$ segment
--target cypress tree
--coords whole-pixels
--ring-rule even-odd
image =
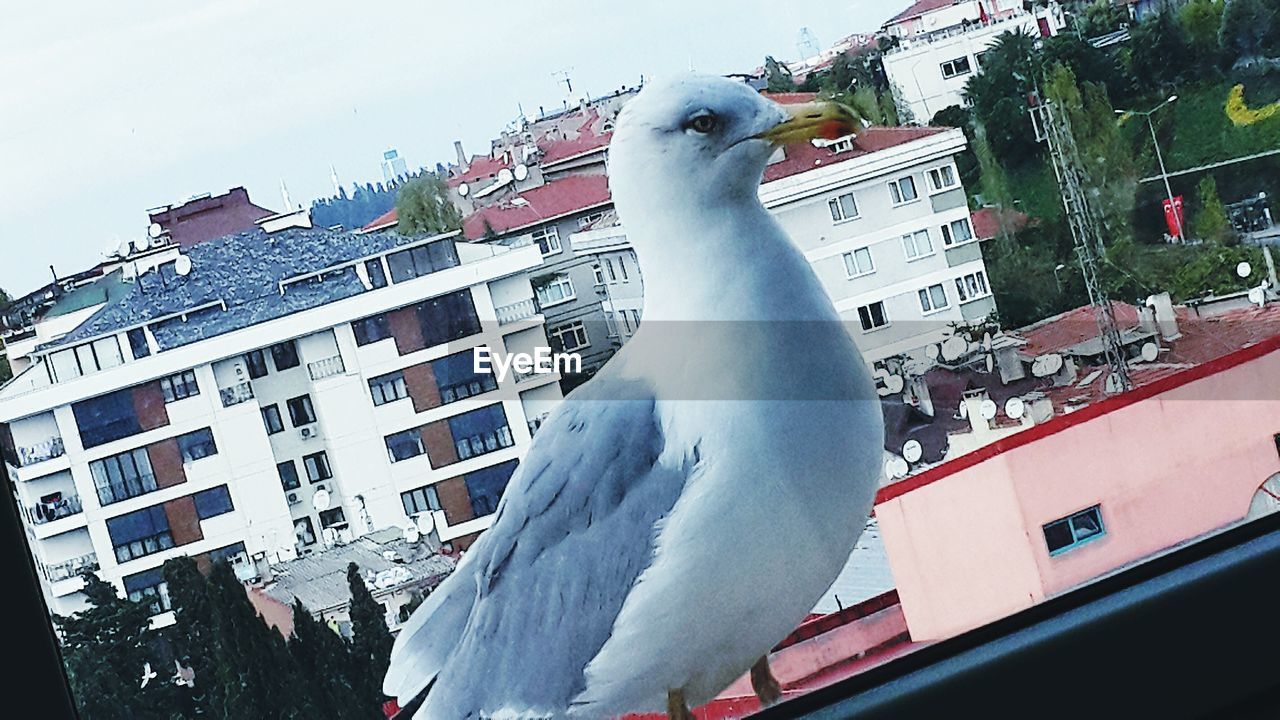
[[[350,675],[352,670],[350,645],[347,640],[313,617],[300,599],[295,599],[293,610],[293,631],[287,643],[288,650],[306,686],[310,687],[312,701],[322,714],[318,716],[337,720],[357,720],[371,716],[355,693]]]
[[[357,564],[351,563],[348,567],[347,575],[351,593],[350,615],[353,635],[351,649],[354,690],[364,706],[373,709],[379,708],[385,699],[381,686],[389,665],[390,656],[394,640],[386,623],[384,607],[373,598],[361,575]]]

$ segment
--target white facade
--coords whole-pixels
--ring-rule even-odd
[[[526,272],[541,263],[537,247],[477,247],[458,244],[458,264],[171,349],[158,351],[148,329],[152,353],[137,360],[129,353],[124,327],[115,336],[125,349],[123,362],[79,377],[53,383],[41,354],[27,371],[0,390],[0,429],[5,435],[5,455],[51,611],[64,615],[84,606],[79,569],[97,568],[101,578],[127,588],[176,555],[235,554],[249,572],[372,530],[416,522],[442,542],[466,542],[491,521],[491,498],[467,500],[471,475],[519,459],[528,447],[533,419],[559,402],[558,375],[536,375],[453,389],[436,385],[441,374],[429,363],[485,345],[499,354],[512,345],[546,345],[542,316],[537,313]],[[443,344],[406,343],[394,324],[380,340],[356,331],[357,320],[393,315],[457,291],[468,291],[476,320],[474,332]],[[117,391],[133,398],[141,429],[104,442],[86,443],[75,407]],[[109,524],[149,508],[160,510],[167,530],[135,543],[114,541]],[[393,461],[387,437],[407,431],[420,438],[420,453]],[[484,408],[483,417],[506,418],[472,437],[460,436],[464,413]],[[401,244],[382,253],[343,262],[387,264],[387,256],[410,246]],[[289,488],[279,465],[294,464],[298,482]],[[216,451],[196,442],[207,427]],[[369,380],[396,376],[381,391]],[[138,451],[147,456],[148,471],[139,471]],[[263,413],[270,407],[280,414],[275,424]]]

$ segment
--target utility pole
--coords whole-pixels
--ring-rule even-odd
[[[1152,115],[1161,108],[1177,100],[1177,95],[1172,95],[1161,103],[1148,111],[1115,110],[1116,114],[1123,116],[1130,115],[1141,115],[1145,117],[1152,137],[1161,176],[1166,190],[1166,194],[1170,207],[1170,211],[1173,217],[1180,241],[1186,243],[1187,239],[1183,226],[1181,217],[1175,204],[1160,148],[1152,119]]]
[[[1032,95],[1030,110],[1037,140],[1047,140],[1073,242],[1098,329],[1110,375],[1107,381],[1107,392],[1120,393],[1132,388],[1123,345],[1110,300],[1099,278],[1097,266],[1105,251],[1102,235],[1102,222],[1096,210],[1090,203],[1085,189],[1088,179],[1081,161],[1067,113],[1057,111],[1047,99],[1041,99],[1038,91]]]

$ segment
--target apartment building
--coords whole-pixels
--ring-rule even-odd
[[[484,345],[498,355],[546,346],[546,335],[526,273],[542,261],[538,248],[527,241],[488,246],[458,242],[457,233],[419,240],[388,233],[348,234],[294,226],[284,216],[257,230],[208,241],[181,252],[175,244],[125,259],[104,277],[124,281],[129,291],[108,300],[60,337],[35,347],[28,367],[0,390],[0,440],[51,610],[64,615],[83,607],[81,570],[92,569],[134,598],[153,597],[158,612],[168,609],[160,566],[174,555],[193,555],[201,565],[227,557],[248,577],[265,575],[266,567],[379,529],[413,523],[432,541],[464,549],[485,526],[531,437],[531,426],[560,399],[557,375],[502,377],[474,372],[472,349]]]

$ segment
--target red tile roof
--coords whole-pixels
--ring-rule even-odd
[[[955,0],[918,0],[884,23],[884,27],[922,15],[955,4]]]
[[[607,179],[604,175],[586,174],[565,177],[507,198],[495,205],[479,209],[463,219],[463,235],[472,240],[484,237],[487,227],[500,234],[535,226],[567,215],[608,204],[611,199]],[[524,200],[517,204],[515,200]]]
[[[398,222],[398,215],[396,209],[392,209],[363,226],[360,230],[371,231],[392,226]]]
[[[612,136],[612,131],[597,131],[595,126],[600,120],[598,111],[591,109],[572,137],[557,138],[547,137],[539,144],[543,151],[542,163],[544,167],[559,162],[581,156],[607,147]]]
[[[817,147],[809,143],[787,146],[784,151],[785,159],[770,165],[766,168],[763,181],[767,183],[810,170],[816,167],[834,164],[951,130],[943,127],[889,127],[873,126],[865,129],[857,136],[851,149],[833,153],[828,147]]]
[[[469,162],[466,170],[457,169],[455,173],[446,178],[446,184],[450,187],[456,187],[464,182],[472,184],[489,179],[507,166],[502,159],[488,156],[473,156]]]
[[[1031,220],[1030,216],[1015,210],[1004,210],[984,207],[972,212],[971,216],[974,233],[976,238],[983,240],[994,238],[999,234],[1001,222],[1011,232],[1016,232],[1026,226]]]
[[[1099,337],[1093,307],[1086,305],[1069,310],[1018,330],[1017,334],[1027,341],[1022,350],[1023,354],[1031,356],[1063,351],[1078,344]],[[1112,305],[1117,325],[1121,330],[1138,324],[1137,307],[1126,303],[1113,301]]]

